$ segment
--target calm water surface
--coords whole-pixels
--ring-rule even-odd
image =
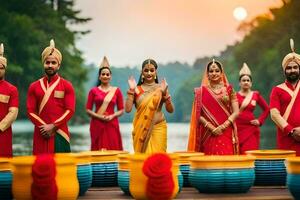
[[[28,121],[18,121],[13,124],[13,145],[14,155],[30,155],[32,151],[33,125]],[[168,123],[168,152],[178,151],[182,150],[186,150],[187,146],[189,127],[189,123]],[[71,148],[73,152],[85,151],[90,149],[90,145],[89,124],[86,124],[78,126],[70,126],[71,138]],[[276,139],[276,131],[274,126],[263,126],[261,130],[261,149],[270,149],[275,147]],[[125,151],[133,152],[131,135],[132,127],[132,123],[121,123],[120,126],[123,142],[123,147]]]

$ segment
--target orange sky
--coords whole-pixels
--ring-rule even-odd
[[[248,11],[248,20],[259,14],[267,12],[269,7],[277,7],[281,5],[281,0],[96,0],[76,0],[77,9],[83,10],[81,16],[94,18],[86,25],[76,27],[93,31],[91,33],[81,38],[77,43],[78,48],[82,50],[87,63],[94,63],[98,64],[104,55],[108,56],[112,66],[140,65],[142,61],[149,57],[153,58],[159,62],[164,63],[176,60],[192,64],[197,57],[215,55],[225,48],[227,44],[232,44],[241,37],[236,31],[239,23],[233,16],[233,10],[238,6],[242,6]]]

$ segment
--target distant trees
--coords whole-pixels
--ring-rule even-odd
[[[91,18],[83,18],[79,17],[80,11],[74,9],[74,0],[10,0],[8,1],[1,1],[0,8],[0,42],[4,43],[5,47],[5,55],[8,60],[7,74],[6,78],[18,87],[20,95],[20,113],[19,118],[24,118],[26,114],[26,96],[28,87],[31,82],[39,78],[43,74],[43,70],[41,60],[41,53],[44,48],[49,45],[50,38],[54,38],[56,43],[57,48],[61,50],[63,57],[62,66],[59,73],[71,81],[76,90],[77,102],[77,108],[76,117],[85,117],[84,108],[85,97],[82,90],[86,77],[87,71],[83,66],[83,59],[80,52],[75,46],[75,38],[89,31],[73,31],[69,28],[69,24],[87,23]]]
[[[89,32],[89,30],[72,30],[69,25],[74,24],[86,23],[92,19],[80,17],[80,11],[74,9],[74,0],[11,0],[0,2],[0,42],[5,43],[5,55],[8,59],[7,79],[18,86],[20,94],[20,117],[25,117],[25,104],[27,90],[30,83],[38,78],[43,74],[43,70],[40,55],[43,48],[47,46],[51,38],[55,38],[56,46],[63,52],[63,60],[60,74],[70,80],[76,89],[77,101],[76,122],[86,117],[84,106],[86,99],[86,90],[87,74],[88,68],[83,67],[83,59],[80,52],[75,45],[75,39]],[[296,50],[300,53],[300,0],[283,0],[283,7],[271,9],[269,14],[259,16],[250,21],[240,25],[239,31],[244,31],[245,37],[240,43],[230,46],[217,57],[224,65],[225,70],[231,83],[238,89],[238,73],[243,62],[247,62],[252,71],[254,89],[257,89],[268,99],[271,88],[284,80],[281,64],[283,57],[290,52],[289,43],[289,38],[294,38]],[[186,64],[174,62],[159,68],[159,79],[166,76],[175,106],[175,113],[167,117],[171,121],[189,121],[193,97],[193,88],[200,85],[204,67],[211,58],[205,57],[196,60],[192,68]],[[138,78],[141,69],[132,69],[126,68],[120,69],[114,68],[113,73],[113,84],[121,87],[125,97],[127,86],[127,77],[132,74]],[[121,120],[127,120],[132,116],[124,115]],[[95,84],[97,79],[95,75]]]
[[[258,17],[252,20],[249,24],[249,32],[241,43],[237,44],[234,49],[233,54],[235,62],[238,66],[241,66],[243,62],[247,62],[252,70],[252,74],[254,81],[254,87],[259,90],[260,90],[263,95],[268,98],[272,87],[279,83],[284,81],[283,73],[281,63],[284,56],[291,51],[289,45],[289,39],[294,37],[295,43],[296,51],[300,52],[300,1],[294,0],[285,0],[283,6],[279,8],[270,9],[270,14]]]

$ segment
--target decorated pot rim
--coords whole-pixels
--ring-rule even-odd
[[[184,154],[182,155],[187,154],[200,154],[204,155],[204,153],[203,152],[191,151],[175,151],[172,153],[180,154]]]
[[[288,157],[292,157],[296,156],[296,152],[292,150],[284,150],[276,149],[273,149],[269,150],[254,150],[246,151],[247,156],[248,155],[255,156],[257,160],[278,160],[286,159]]]
[[[119,155],[115,152],[105,151],[84,151],[86,152],[81,152],[82,154],[86,154],[91,156],[90,160],[92,164],[93,163],[106,163],[117,162],[117,155]]]
[[[87,154],[79,153],[57,153],[56,152],[55,157],[65,157],[63,156],[74,158],[77,165],[87,165],[91,163],[91,155]]]
[[[110,156],[112,155],[115,156],[119,154],[117,152],[103,151],[83,151],[85,152],[81,152],[81,154],[93,156],[93,157],[98,156]]]
[[[61,165],[76,165],[76,158],[69,156],[71,157],[63,157],[57,156],[59,157],[54,157],[55,163]]]
[[[22,166],[23,165],[31,165],[35,162],[36,158],[36,156],[34,155],[30,155],[32,156],[16,156],[12,158],[11,163],[14,165]]]
[[[191,164],[191,168],[198,169],[227,169],[246,168],[254,168],[254,164],[255,158],[254,156],[242,155],[211,155],[209,156],[193,157],[189,158]]]
[[[198,156],[202,156],[206,155],[202,152],[188,151],[176,151],[172,153],[178,155],[179,159],[179,163],[182,164],[189,164],[190,162],[189,158]]]
[[[0,172],[3,171],[11,171],[11,158],[6,158],[0,157]]]
[[[131,160],[138,161],[143,161],[148,157],[149,157],[150,154],[140,153],[134,153],[136,154],[132,154],[129,158],[130,162]]]
[[[128,154],[130,153],[124,154],[126,153],[122,154],[118,154],[117,156],[119,161],[120,160],[129,160],[129,157],[134,154]]]
[[[115,153],[120,155],[125,154],[129,154],[130,152],[129,151],[117,150],[102,150],[102,152],[106,152]]]
[[[286,169],[289,174],[300,174],[300,157],[290,157],[286,159],[285,163]]]

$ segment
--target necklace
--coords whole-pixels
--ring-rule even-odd
[[[150,87],[154,85],[155,85],[157,84],[153,81],[154,82],[148,83],[144,82],[143,85],[145,86],[149,86]]]
[[[148,93],[153,91],[157,88],[158,84],[157,85],[154,81],[153,83],[144,83],[141,85],[145,93]]]
[[[222,92],[222,88],[225,86],[222,84],[217,84],[213,85],[209,84],[208,87],[216,94]]]

